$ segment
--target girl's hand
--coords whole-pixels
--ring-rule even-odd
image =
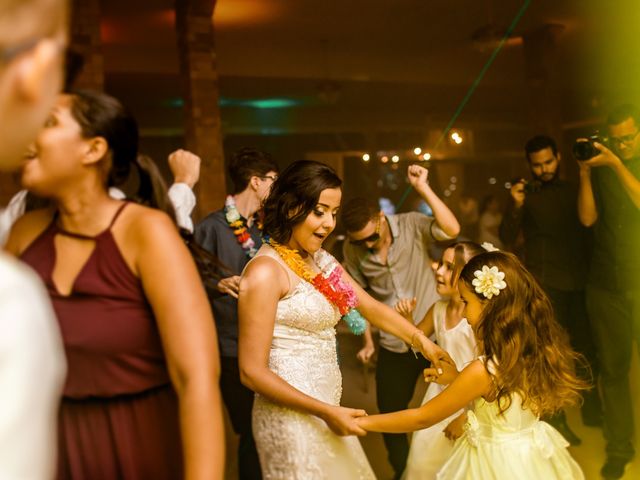
[[[437,368],[430,368],[424,369],[423,374],[424,378],[426,382],[435,382],[441,385],[447,385],[451,383],[457,377],[459,373],[454,363],[447,361],[440,362],[441,368],[439,372]]]
[[[447,426],[443,431],[446,438],[453,441],[457,440],[464,432],[464,426],[467,420],[467,416],[466,412],[464,412],[450,422]]]
[[[357,423],[356,419],[367,415],[366,411],[361,409],[355,409],[338,406],[332,406],[321,418],[325,421],[328,427],[336,434],[342,436],[353,435],[364,436],[367,432]]]
[[[415,297],[410,299],[409,298],[405,298],[398,301],[395,306],[395,310],[408,320],[412,320],[412,313],[415,308],[417,303],[417,299]]]

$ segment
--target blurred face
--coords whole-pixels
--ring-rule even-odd
[[[67,15],[67,1],[52,0],[39,7],[33,7],[33,14],[17,18],[12,23],[7,19],[3,19],[2,37],[17,38],[0,48],[0,137],[0,170],[18,169],[26,147],[34,138],[51,108],[63,82],[64,49],[66,45]]]
[[[458,282],[458,289],[461,299],[465,306],[463,313],[463,315],[471,326],[475,328],[478,324],[486,302],[479,299],[475,293],[469,290],[465,282]]]
[[[639,130],[633,118],[629,118],[618,124],[609,126],[609,137],[611,146],[614,152],[621,160],[626,161],[640,156],[640,149]]]
[[[317,204],[302,223],[300,223],[293,227],[289,246],[294,249],[311,254],[313,254],[321,248],[323,242],[334,229],[336,224],[336,219],[340,204],[341,198],[341,189],[335,188],[333,189],[326,189],[321,192]]]
[[[82,159],[90,147],[89,141],[82,137],[80,126],[71,115],[71,97],[67,95],[59,95],[55,105],[51,111],[35,141],[29,148],[26,160],[23,167],[21,181],[23,187],[45,197],[54,195],[60,187],[64,187],[82,167]]]
[[[456,286],[452,284],[452,280],[454,265],[454,248],[447,248],[444,252],[442,258],[435,271],[436,285],[436,289],[439,295],[445,297],[451,297],[458,294]]]
[[[256,193],[260,201],[263,202],[265,201],[269,194],[273,183],[278,177],[277,172],[269,171],[266,175],[257,177],[259,182]]]
[[[553,154],[553,150],[549,147],[529,154],[529,165],[534,178],[542,182],[550,182],[556,177],[558,169],[559,161],[558,156]]]
[[[380,249],[389,232],[387,223],[383,213],[381,211],[377,216],[369,221],[361,230],[354,232],[348,232],[348,236],[349,240],[353,245],[366,247],[368,250],[376,251]]]

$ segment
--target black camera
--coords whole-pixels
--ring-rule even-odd
[[[576,159],[580,161],[585,161],[590,159],[600,154],[600,150],[599,150],[594,146],[594,142],[607,146],[606,139],[601,137],[597,134],[592,135],[585,139],[579,139],[574,143],[573,148],[573,154]]]
[[[521,177],[517,177],[513,179],[509,182],[513,185],[520,183],[523,185],[523,191],[526,193],[535,193],[539,191],[542,187],[542,183],[538,180],[531,180],[529,181]]]

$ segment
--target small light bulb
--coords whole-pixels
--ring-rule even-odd
[[[431,154],[428,152],[427,152],[423,154],[422,157],[425,161],[427,161],[431,159]]]
[[[398,163],[399,161],[400,160],[398,155],[394,155],[392,158],[392,162],[394,163]]]
[[[413,151],[415,155],[420,155],[422,151],[423,150],[419,147],[415,147]]]
[[[364,153],[366,154],[363,154],[362,159],[363,161],[368,162],[370,159],[370,155],[368,153]]]

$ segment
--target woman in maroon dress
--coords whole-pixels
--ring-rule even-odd
[[[104,94],[81,92],[61,96],[29,154],[22,176],[24,186],[39,196],[52,199],[53,208],[29,212],[15,224],[6,248],[32,266],[44,281],[51,296],[63,336],[68,364],[68,374],[59,419],[59,478],[86,479],[125,479],[221,478],[223,474],[224,437],[218,381],[219,369],[216,334],[212,315],[195,266],[170,217],[158,209],[110,198],[107,189],[127,176],[132,165],[138,168],[140,182],[138,199],[152,205],[163,203],[150,197],[155,183],[137,154],[138,134],[136,123],[117,100]]]

